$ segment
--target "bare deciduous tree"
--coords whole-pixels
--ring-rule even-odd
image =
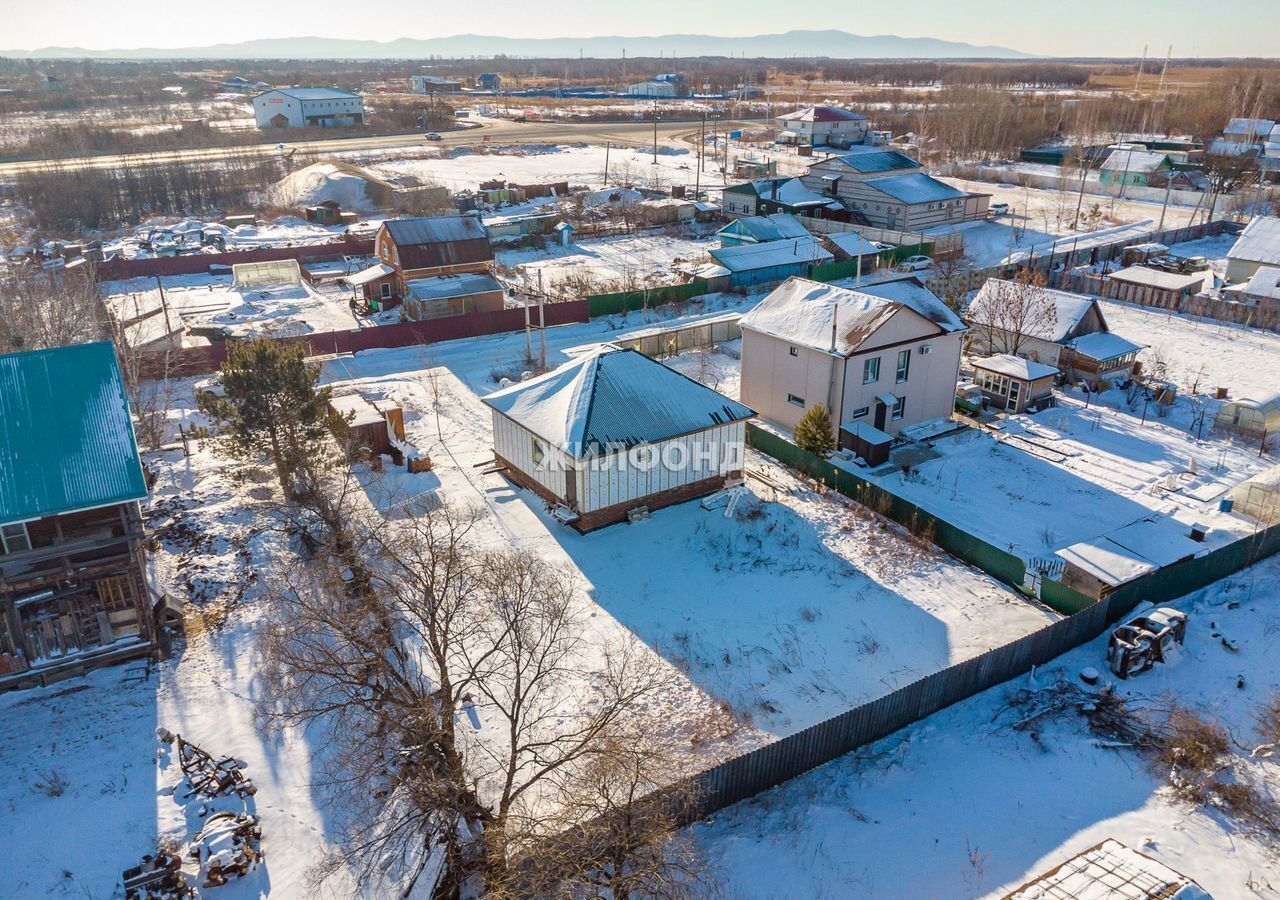
[[[988,287],[975,303],[969,314],[978,336],[985,339],[988,352],[1017,355],[1030,338],[1051,333],[1057,324],[1056,305],[1045,290],[1045,275],[1033,269],[1022,269],[1013,280],[989,280]]]

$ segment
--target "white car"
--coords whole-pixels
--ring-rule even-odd
[[[926,270],[930,268],[934,265],[934,261],[931,257],[923,255],[914,255],[904,259],[899,265],[899,269],[905,271],[915,271]]]

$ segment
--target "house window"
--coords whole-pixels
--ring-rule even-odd
[[[851,419],[856,419],[864,417],[869,414],[870,408],[865,406],[854,410],[851,415]]]
[[[789,355],[793,357],[798,357],[798,348],[794,347],[789,347]]]
[[[880,361],[879,357],[864,359],[863,384],[869,384],[877,382],[879,379]]]
[[[532,439],[532,458],[535,466],[541,466],[545,458],[545,451],[540,442],[536,439]]]
[[[787,394],[787,402],[791,404],[803,408],[805,405],[805,399],[793,394]]]
[[[905,383],[908,379],[911,353],[910,349],[905,349],[898,352],[896,374],[896,383]]]
[[[388,282],[384,282],[380,287],[382,299],[389,299],[391,296],[391,284]]]
[[[905,410],[905,397],[898,397],[892,409],[891,420],[900,420],[903,418]]]
[[[21,523],[0,526],[0,547],[6,553],[16,553],[31,550],[31,544],[26,525]]]

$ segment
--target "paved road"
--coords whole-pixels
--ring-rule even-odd
[[[481,143],[487,140],[495,144],[532,143],[570,144],[577,143],[647,146],[653,142],[653,123],[566,123],[501,121],[484,124],[480,127],[442,133],[442,142],[427,142],[422,133],[354,137],[291,142],[288,146],[308,155],[368,150],[379,150],[430,146],[447,147]],[[102,156],[79,157],[57,160],[40,160],[0,163],[0,179],[9,179],[21,173],[56,164],[59,168],[79,170],[180,162],[194,162],[279,154],[278,141],[259,144]],[[658,143],[687,142],[698,133],[698,122],[665,122],[658,125]],[[718,123],[721,130],[743,127],[744,121]]]

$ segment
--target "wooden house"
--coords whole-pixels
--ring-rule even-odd
[[[96,666],[150,654],[156,637],[154,611],[144,565],[144,533],[139,503],[148,493],[136,445],[124,383],[113,344],[104,342],[0,356],[0,688],[42,683]]]
[[[409,281],[439,276],[486,273],[491,269],[494,255],[488,234],[483,224],[475,216],[440,216],[392,220],[382,223],[375,237],[374,252],[377,262],[369,268],[344,279],[345,283],[362,293],[366,302],[386,304],[404,299]]]
[[[504,388],[482,399],[493,413],[494,453],[510,479],[548,501],[558,516],[583,532],[628,519],[628,515],[660,508],[720,490],[728,480],[742,477],[746,421],[754,416],[754,411],[634,350],[609,348],[583,356],[543,375]]]

